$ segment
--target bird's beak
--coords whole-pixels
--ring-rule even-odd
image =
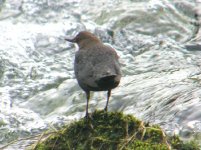
[[[75,38],[73,39],[65,38],[66,41],[74,43],[76,42]]]

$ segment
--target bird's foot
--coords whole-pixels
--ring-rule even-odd
[[[87,113],[86,112],[85,118],[87,122],[92,119],[91,116],[91,114]]]
[[[106,108],[105,106],[104,111],[107,112],[107,107]]]
[[[89,129],[94,129],[92,123],[92,119],[91,114],[87,113],[86,114],[85,118],[86,120],[86,124],[88,128],[89,126]]]

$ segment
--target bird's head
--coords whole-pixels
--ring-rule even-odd
[[[80,48],[87,46],[89,46],[95,43],[99,43],[101,42],[99,38],[98,38],[93,34],[87,31],[83,31],[79,32],[75,38],[71,39],[66,38],[65,40],[73,43],[77,43]]]

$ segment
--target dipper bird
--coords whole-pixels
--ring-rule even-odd
[[[87,102],[86,109],[86,118],[90,117],[89,116],[88,111],[88,105],[90,97],[90,91],[107,91],[107,101],[104,110],[107,111],[108,104],[111,93],[111,90],[118,86],[120,82],[121,76],[120,64],[118,59],[118,55],[112,47],[104,45],[99,38],[98,38],[93,34],[87,31],[83,31],[78,33],[76,37],[72,39],[66,39],[64,40],[78,44],[79,48],[75,55],[74,66],[74,68],[75,76],[77,80],[80,87],[85,91],[86,95]]]

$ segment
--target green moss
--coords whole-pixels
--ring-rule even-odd
[[[96,111],[91,115],[91,119],[88,121],[84,118],[65,127],[61,130],[53,134],[48,138],[44,141],[37,144],[35,150],[54,150],[52,149],[61,150],[70,150],[74,149],[79,150],[105,150],[103,149],[112,150],[165,150],[169,150],[170,144],[173,149],[186,150],[195,150],[199,149],[197,144],[192,142],[188,143],[183,143],[179,138],[175,136],[171,137],[167,137],[162,130],[158,126],[154,126],[144,125],[144,123],[134,117],[130,115],[124,115],[120,112],[113,112],[107,113],[103,111]]]
[[[175,135],[176,136],[170,137],[169,138],[170,143],[171,141],[172,146],[174,149],[185,150],[200,150],[199,146],[198,145],[195,141],[190,141],[185,143],[181,140],[180,139],[179,137]]]
[[[0,120],[0,127],[7,125],[3,120]]]

